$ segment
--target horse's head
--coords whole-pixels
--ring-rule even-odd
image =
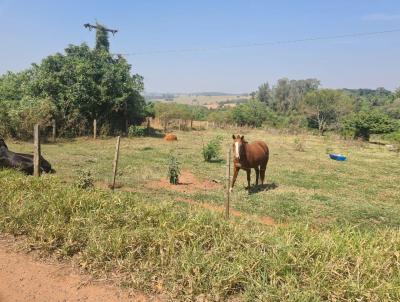
[[[8,148],[3,138],[0,137],[0,148],[3,148],[8,149]]]
[[[244,140],[244,136],[236,135],[238,136],[232,135],[233,140],[233,144],[232,146],[233,148],[234,160],[240,160],[240,159],[245,157],[244,143],[245,145],[246,141]]]

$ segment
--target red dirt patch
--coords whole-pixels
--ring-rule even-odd
[[[199,191],[203,191],[216,189],[221,186],[217,183],[209,181],[201,181],[197,179],[195,175],[188,171],[182,171],[182,172],[179,178],[179,184],[175,185],[169,183],[168,179],[164,178],[158,181],[151,181],[145,184],[145,187],[152,189],[157,189],[162,188],[174,191],[185,193],[190,193]]]
[[[91,277],[75,273],[71,265],[56,263],[48,264],[34,260],[31,256],[13,251],[13,247],[16,243],[11,239],[0,235],[0,302],[28,301],[32,302],[53,301],[65,301],[72,302],[76,301],[97,302],[122,301],[122,302],[133,301],[143,302],[146,301],[162,301],[157,298],[151,300],[143,294],[132,294],[126,291],[102,282],[91,283]]]
[[[196,201],[189,199],[178,197],[175,201],[187,203],[193,205],[216,212],[223,213],[225,212],[225,207],[221,206],[213,205],[214,204],[196,202]],[[272,226],[277,225],[273,218],[268,216],[257,216],[258,222],[262,224]],[[235,217],[242,217],[246,216],[246,214],[236,210],[232,209],[230,209],[230,215],[234,216]]]

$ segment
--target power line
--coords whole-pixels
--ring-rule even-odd
[[[284,40],[267,42],[255,43],[243,44],[239,44],[227,46],[214,47],[198,48],[185,49],[163,50],[147,51],[139,52],[123,53],[119,53],[119,55],[130,56],[151,55],[166,54],[178,53],[201,52],[205,52],[209,51],[231,49],[240,48],[244,48],[261,47],[279,45],[300,43],[317,41],[328,40],[333,40],[346,38],[350,38],[371,36],[394,33],[399,33],[400,29],[393,29],[389,30],[370,32],[365,32],[344,34],[327,36],[312,37],[308,38],[289,40]]]

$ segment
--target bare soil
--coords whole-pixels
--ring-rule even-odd
[[[152,189],[159,189],[161,188],[173,191],[184,193],[190,193],[215,189],[221,186],[217,183],[205,180],[203,181],[199,180],[194,174],[188,171],[182,171],[182,172],[179,178],[179,183],[176,185],[170,184],[167,178],[164,178],[157,181],[151,181],[145,184],[146,187]]]
[[[70,264],[50,263],[45,263],[34,258],[30,255],[20,252],[15,252],[15,242],[11,236],[0,235],[0,302],[54,302],[58,301],[67,302],[83,301],[88,302],[136,301],[140,302],[151,301],[162,301],[157,298],[150,298],[143,294],[129,292],[104,282],[95,282],[88,276],[77,273]]]

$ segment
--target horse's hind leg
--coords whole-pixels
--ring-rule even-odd
[[[265,176],[266,170],[267,162],[264,163],[260,165],[260,170],[261,184],[264,185]]]
[[[258,186],[259,179],[260,175],[260,170],[258,166],[256,169],[255,167],[256,179],[256,186]]]

